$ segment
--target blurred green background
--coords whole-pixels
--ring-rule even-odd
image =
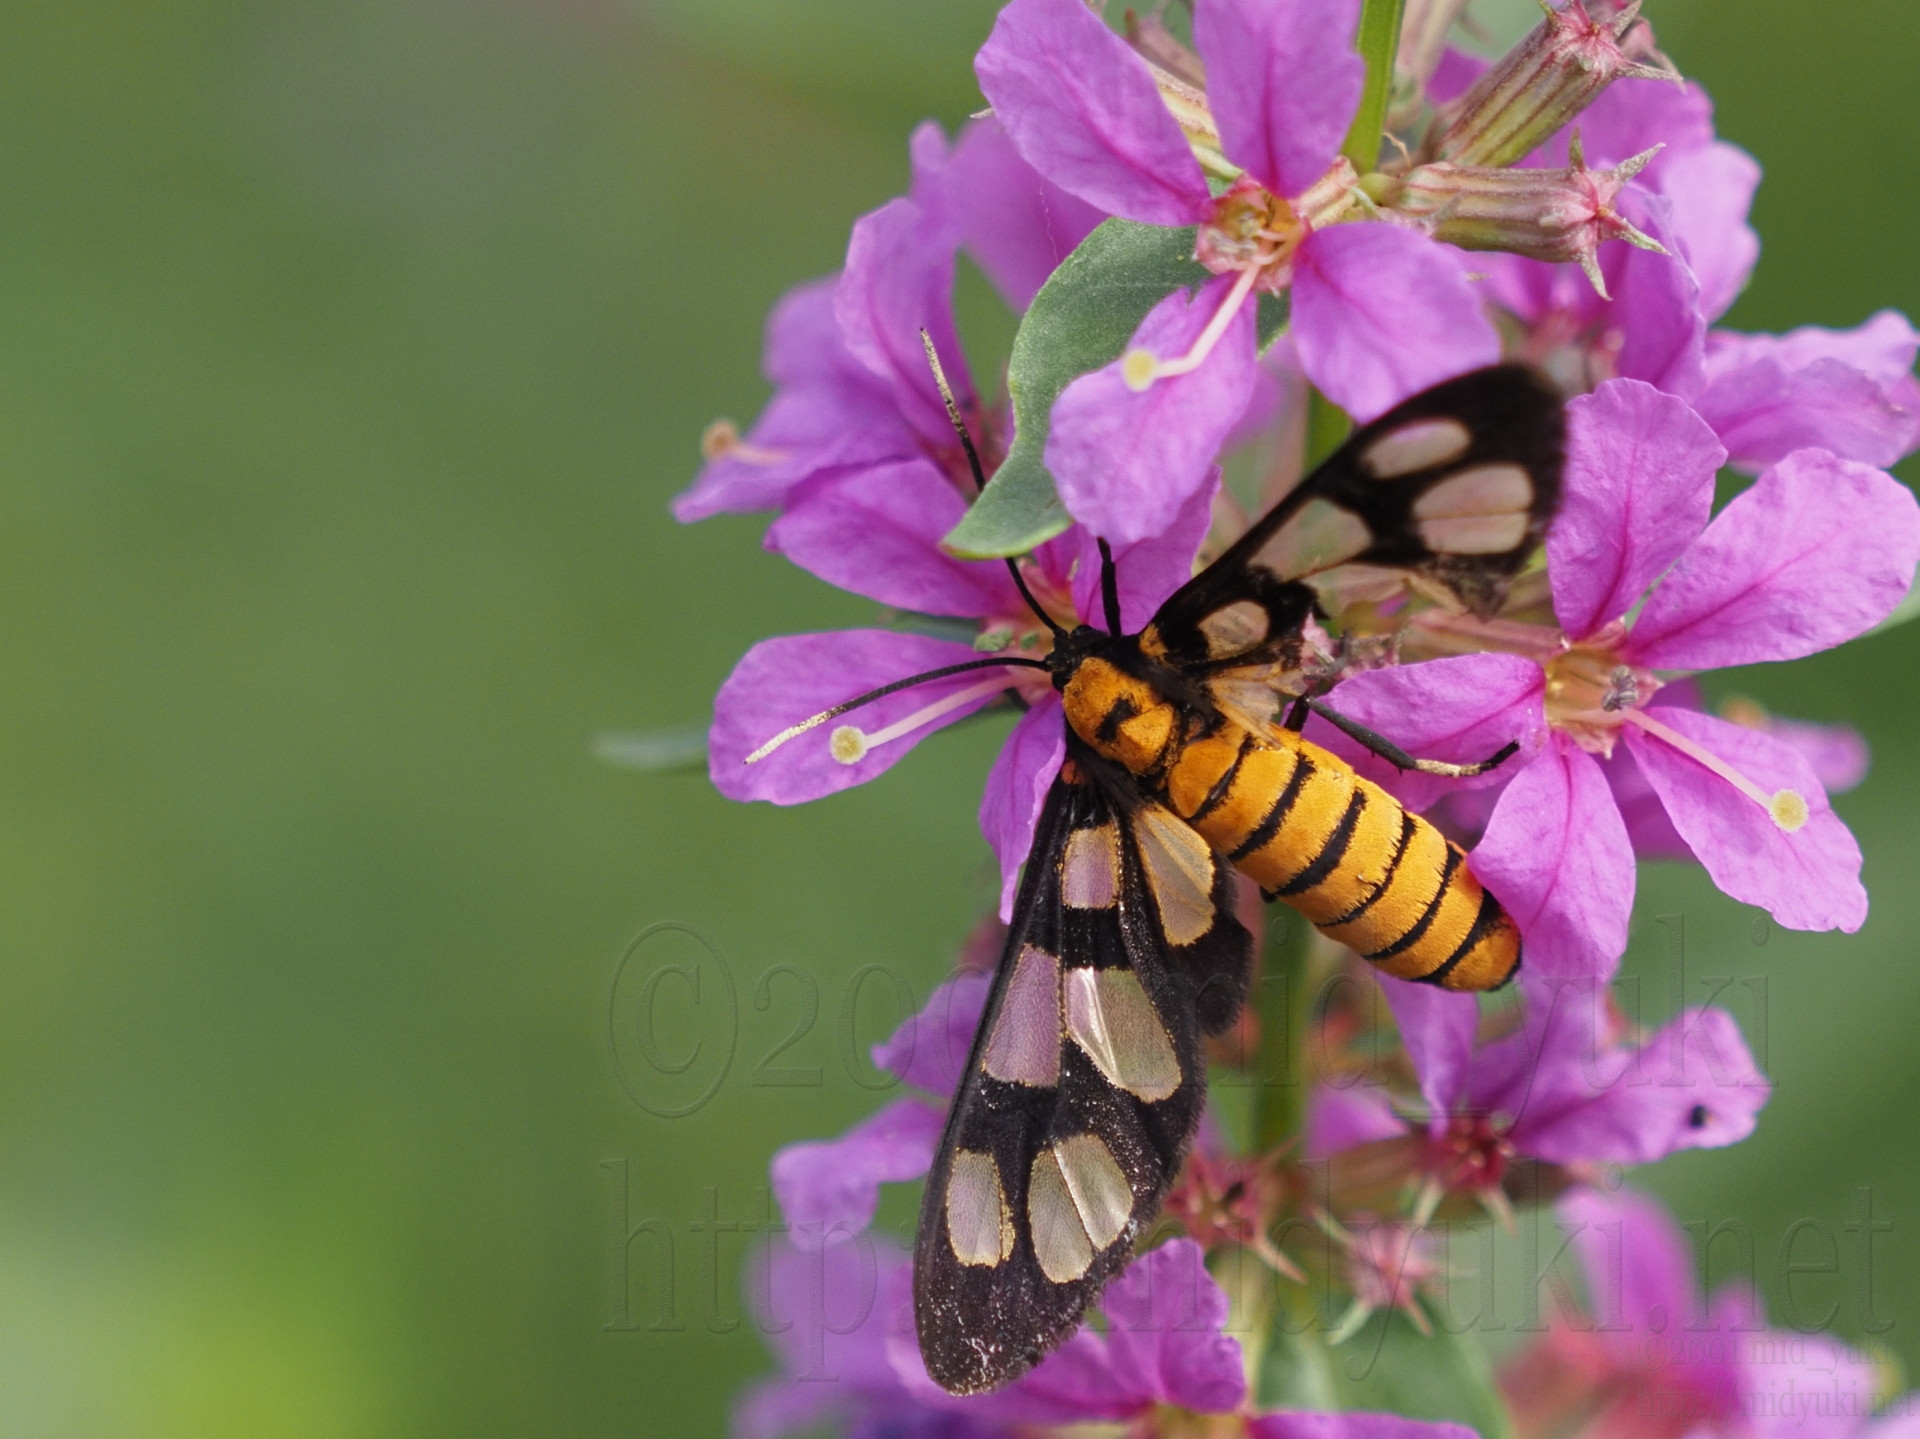
[[[5,5],[0,30],[0,892],[0,1431],[11,1437],[717,1434],[731,1394],[768,1363],[735,1298],[741,1234],[698,1226],[763,1218],[765,1160],[781,1141],[834,1131],[878,1102],[863,1050],[938,978],[992,886],[972,813],[1000,726],[966,728],[925,746],[881,783],[796,812],[726,804],[696,775],[638,776],[590,757],[596,732],[698,723],[736,656],[763,634],[863,622],[870,610],[760,551],[756,519],[675,527],[664,505],[691,476],[704,423],[757,411],[760,317],[786,285],[836,267],[850,219],[903,187],[908,126],[977,109],[968,60],[991,22],[992,0],[148,0]],[[1839,804],[1864,843],[1875,914],[1857,938],[1778,933],[1682,869],[1644,878],[1633,957],[1652,1017],[1671,1008],[1672,915],[1684,915],[1689,993],[1721,975],[1779,1087],[1756,1140],[1649,1176],[1688,1219],[1745,1221],[1776,1300],[1780,1236],[1807,1217],[1836,1236],[1840,1271],[1797,1280],[1799,1308],[1920,1363],[1920,1049],[1917,625],[1832,656],[1727,682],[1787,713],[1859,723],[1876,752],[1869,784]],[[1810,9],[1784,0],[1653,0],[1662,41],[1719,99],[1721,127],[1768,168],[1756,213],[1767,252],[1736,325],[1854,324],[1885,304],[1920,313],[1920,163],[1909,137],[1920,11],[1894,0]],[[1893,1232],[1877,1236],[1870,1310],[1853,1220],[1865,1185]],[[636,1048],[647,979],[671,964],[700,973],[657,981],[658,1064]],[[660,1282],[661,1234],[675,1246],[672,1296]],[[976,334],[1005,338],[975,289]]]

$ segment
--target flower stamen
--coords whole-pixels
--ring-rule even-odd
[[[1726,781],[1765,810],[1778,828],[1789,835],[1804,827],[1810,817],[1810,807],[1804,795],[1792,788],[1784,788],[1769,794],[1753,781],[1720,758],[1664,723],[1652,718],[1643,711],[1633,710],[1622,716],[1683,753]]]
[[[869,733],[850,725],[838,726],[831,734],[829,744],[833,759],[844,765],[851,765],[864,758],[871,749],[902,737],[976,699],[1009,688],[1009,678],[995,678],[970,687],[943,698],[879,730]]]
[[[1251,292],[1260,272],[1258,265],[1249,265],[1241,270],[1224,301],[1185,355],[1173,360],[1162,361],[1145,347],[1136,347],[1128,351],[1122,362],[1122,376],[1129,389],[1137,393],[1145,391],[1157,380],[1179,376],[1197,369],[1208,357]]]
[[[729,419],[721,418],[712,422],[702,434],[700,445],[703,458],[709,461],[723,458],[747,464],[770,465],[781,463],[787,458],[786,452],[748,444],[741,439],[737,426]]]

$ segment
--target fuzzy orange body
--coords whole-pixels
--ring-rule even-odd
[[[1267,894],[1293,906],[1331,938],[1357,951],[1390,975],[1469,991],[1496,988],[1511,978],[1520,961],[1520,936],[1511,919],[1471,873],[1459,847],[1337,756],[1277,725],[1258,735],[1225,717],[1200,724],[1148,682],[1102,657],[1081,663],[1062,691],[1067,720],[1083,741],[1139,778],[1146,788]]]

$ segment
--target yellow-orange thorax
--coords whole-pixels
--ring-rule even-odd
[[[1337,756],[1276,725],[1257,735],[1231,719],[1190,717],[1149,682],[1096,655],[1081,662],[1061,695],[1069,725],[1098,754],[1122,765],[1270,897],[1285,900],[1326,933],[1400,978],[1427,980],[1460,990],[1485,990],[1505,983],[1519,963],[1519,934],[1510,919],[1471,874],[1460,849]]]

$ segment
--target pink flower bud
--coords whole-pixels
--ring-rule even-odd
[[[1576,135],[1568,167],[1553,169],[1510,169],[1437,162],[1416,167],[1377,197],[1389,210],[1418,222],[1436,239],[1470,250],[1503,250],[1547,262],[1578,262],[1603,298],[1606,292],[1596,256],[1600,243],[1617,238],[1641,248],[1663,252],[1663,248],[1614,209],[1621,188],[1657,154],[1658,146],[1607,170],[1592,170],[1586,165]]]
[[[1541,24],[1483,75],[1462,98],[1443,111],[1439,131],[1429,150],[1434,159],[1468,166],[1501,166],[1515,163],[1565,126],[1616,78],[1627,76],[1680,81],[1678,74],[1635,58],[1621,43],[1626,36],[1641,55],[1657,55],[1639,17],[1637,0],[1604,19],[1593,18],[1582,0],[1571,0],[1563,10],[1549,10]]]

